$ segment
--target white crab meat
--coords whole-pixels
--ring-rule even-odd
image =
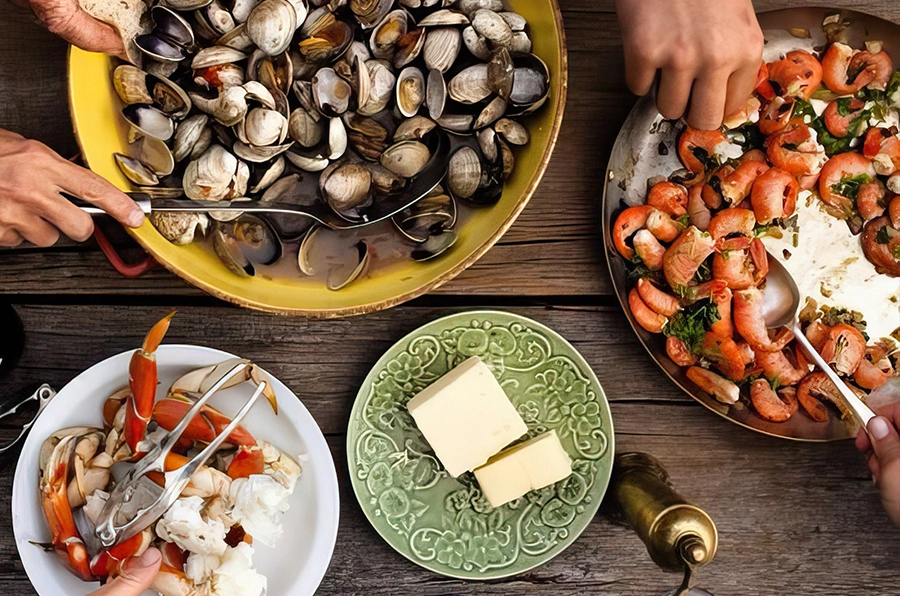
[[[245,529],[254,539],[267,546],[274,547],[283,532],[280,519],[281,515],[289,509],[290,491],[272,477],[262,474],[234,480],[231,485],[230,500],[233,505],[231,517]]]
[[[97,525],[102,509],[104,506],[110,495],[106,492],[102,490],[97,490],[86,496],[86,503],[83,508],[84,512],[91,521],[96,525]]]
[[[198,554],[222,556],[228,546],[225,542],[226,530],[225,526],[219,519],[205,520],[201,514],[205,502],[199,497],[179,498],[167,511],[163,517],[156,525],[156,532],[159,537],[168,542],[173,542],[182,549]]]
[[[271,444],[265,441],[259,440],[258,444],[263,454],[265,468],[264,473],[270,476],[280,483],[292,494],[299,479],[302,472],[302,468],[294,459]]]
[[[228,548],[221,558],[221,564],[215,571],[208,585],[210,596],[264,596],[267,589],[267,582],[266,577],[258,573],[252,566],[253,547],[245,543],[241,543],[233,548]]]

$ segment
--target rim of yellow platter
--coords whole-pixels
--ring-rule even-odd
[[[551,91],[547,104],[526,120],[532,138],[529,145],[516,149],[516,168],[505,186],[501,200],[494,206],[479,210],[458,229],[459,239],[449,254],[423,263],[409,261],[381,267],[341,291],[328,290],[324,283],[296,278],[239,277],[224,266],[211,251],[196,243],[181,247],[170,243],[146,219],[142,227],[127,230],[142,247],[171,272],[215,297],[244,307],[277,313],[320,318],[342,317],[365,314],[394,306],[420,296],[451,280],[482,257],[512,225],[538,187],[556,144],[563,117],[568,85],[568,60],[561,12],[556,0],[519,0],[511,5],[528,20],[535,53],[547,63],[551,73]],[[128,125],[120,115],[121,104],[112,84],[113,61],[108,57],[71,47],[68,64],[70,110],[76,137],[86,165],[124,191],[133,188],[114,162],[113,153],[128,153],[127,137]]]

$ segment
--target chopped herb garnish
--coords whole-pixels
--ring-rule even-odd
[[[717,305],[710,299],[703,299],[681,310],[671,317],[663,329],[664,335],[675,337],[683,342],[692,353],[698,354],[705,335],[710,329],[713,324],[720,320],[720,316]]]
[[[843,177],[840,182],[831,186],[832,191],[844,197],[851,199],[855,199],[859,191],[861,185],[865,184],[871,181],[871,179],[865,172],[854,176]]]

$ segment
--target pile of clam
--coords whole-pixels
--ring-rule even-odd
[[[533,53],[524,17],[506,10],[501,0],[311,0],[312,7],[304,0],[166,0],[151,9],[152,29],[134,41],[145,59],[140,68],[126,63],[114,69],[114,85],[125,106],[122,114],[131,126],[129,155],[114,156],[126,177],[151,197],[217,201],[249,200],[307,207],[321,202],[347,221],[359,220],[375,202],[404,191],[426,167],[446,169],[444,180],[427,197],[392,218],[396,236],[406,244],[410,258],[423,261],[444,253],[455,244],[459,202],[474,206],[495,204],[515,165],[511,145],[527,144],[529,131],[514,118],[534,111],[548,99],[550,72]],[[151,221],[169,241],[181,245],[206,236],[223,262],[238,275],[252,275],[286,255],[285,243],[297,241],[299,271],[308,274],[313,270],[306,257],[320,233],[308,218],[216,213],[154,213]],[[366,272],[372,257],[362,227],[351,267],[327,280],[329,288],[341,289]],[[431,160],[435,136],[450,133],[450,160]]]

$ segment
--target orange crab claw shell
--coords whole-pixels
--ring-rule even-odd
[[[208,443],[232,421],[229,417],[209,406],[204,406],[200,413],[191,420],[183,436]],[[171,431],[187,414],[192,406],[192,402],[166,398],[156,403],[153,412],[153,419],[165,429]],[[240,425],[228,436],[228,442],[235,445],[256,445],[256,441],[250,433]]]
[[[155,324],[148,333],[145,338],[142,346],[142,350],[148,353],[152,353],[157,350],[169,328],[172,319],[175,315],[177,311],[173,311]]]
[[[262,474],[264,470],[264,459],[262,451],[258,446],[240,446],[227,470],[227,475],[233,479],[243,478],[247,478],[252,475]]]

